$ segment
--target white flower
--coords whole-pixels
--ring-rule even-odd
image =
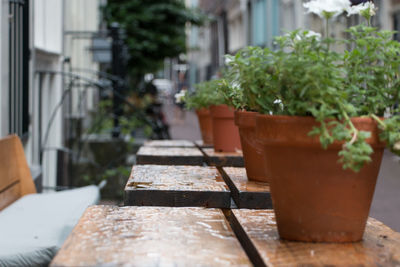
[[[352,6],[347,9],[348,16],[349,16],[357,14],[362,14],[363,11],[369,10],[369,16],[373,16],[376,15],[376,11],[377,9],[374,4],[373,2],[364,2],[364,3],[357,5]]]
[[[174,95],[175,99],[175,102],[178,103],[182,103],[184,100],[186,94],[186,90],[181,90],[180,92]]]
[[[301,34],[296,34],[295,39],[294,37],[294,42],[299,41],[300,41],[303,39],[303,35],[306,38],[311,38],[315,37],[318,40],[322,39],[321,38],[321,34],[310,30],[309,30],[307,31],[306,31]],[[290,38],[291,38],[291,34],[289,33],[287,33],[284,35]],[[304,33],[307,32],[306,34]]]
[[[316,37],[317,40],[320,40],[321,38],[321,34],[310,30],[306,35],[307,39],[308,38]]]
[[[307,10],[307,13],[313,13],[321,17],[321,18],[334,17],[338,16],[351,7],[351,3],[350,0],[312,0],[308,2],[303,4],[304,8],[308,9]]]
[[[399,141],[395,143],[393,149],[397,151],[400,151],[400,141]]]

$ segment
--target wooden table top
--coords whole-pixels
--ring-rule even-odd
[[[149,207],[133,207],[91,206],[86,211],[52,262],[50,266],[164,266],[251,266],[251,263],[236,237],[222,212],[218,209],[189,208]]]
[[[130,177],[125,188],[125,205],[174,206],[199,206],[219,208],[230,208],[230,191],[216,167],[185,166],[144,165],[137,165],[132,168]]]
[[[242,210],[231,210],[231,220],[237,233],[249,255],[253,255],[255,260],[259,265],[276,266],[382,266],[400,266],[400,233],[395,232],[377,220],[370,218],[367,223],[366,230],[363,241],[356,243],[339,244],[292,242],[281,240],[278,234],[273,210]]]
[[[154,165],[137,165],[132,167],[132,171],[130,177],[126,185],[125,190],[169,190],[200,191],[198,190],[207,191],[220,191],[229,192],[229,189],[225,183],[217,169],[214,167],[186,166],[176,166]]]
[[[228,166],[237,167],[244,167],[244,164],[243,155],[241,151],[235,152],[217,152],[212,148],[201,148],[205,156],[206,161],[208,165],[215,166],[219,166],[224,167]]]
[[[211,148],[214,146],[211,144],[206,144],[202,141],[204,140],[198,140],[194,141],[195,145],[201,148]]]
[[[191,147],[195,147],[195,143],[187,140],[149,140],[144,143],[144,146],[159,147],[186,147],[190,148]]]
[[[253,181],[248,180],[245,168],[231,167],[224,167],[223,169],[230,178],[239,192],[268,193],[270,192],[270,187],[268,183],[259,182]]]
[[[147,164],[170,165],[203,165],[204,157],[201,151],[196,147],[160,147],[146,146],[142,146],[139,150],[136,155],[138,165],[139,164]]]
[[[245,168],[229,167],[224,167],[219,169],[230,189],[232,197],[235,203],[238,208],[261,209],[272,209],[272,200],[270,192],[270,188],[268,183],[257,182],[248,180]]]

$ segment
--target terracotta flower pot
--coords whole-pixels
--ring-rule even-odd
[[[259,114],[255,112],[241,111],[235,111],[235,123],[239,129],[241,143],[242,147],[245,166],[248,179],[261,182],[268,182],[268,178],[265,173],[264,168],[264,163],[262,145],[256,137],[256,115]]]
[[[239,133],[237,126],[234,123],[234,109],[225,105],[221,105],[217,106],[211,106],[210,109],[212,120],[213,136],[214,150],[217,152],[234,152],[241,149]]]
[[[280,236],[283,239],[312,242],[353,242],[361,240],[364,232],[383,154],[384,144],[379,141],[377,124],[370,118],[356,118],[352,119],[355,126],[360,130],[370,131],[372,135],[367,141],[373,148],[375,152],[371,155],[372,162],[364,166],[361,171],[357,173],[351,170],[342,170],[342,164],[338,162],[338,153],[342,147],[342,143],[338,142],[334,143],[325,150],[321,147],[318,137],[307,136],[313,126],[318,125],[312,117],[256,115],[256,127],[257,137],[263,144],[264,158],[268,177],[270,177],[270,188]]]
[[[204,144],[208,145],[212,145],[213,143],[212,123],[211,115],[209,109],[203,108],[201,109],[196,110],[196,115],[197,113],[200,128],[203,141]]]

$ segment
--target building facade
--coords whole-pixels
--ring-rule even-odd
[[[274,48],[274,38],[286,32],[301,28],[313,30],[320,33],[324,33],[324,25],[317,16],[306,14],[303,4],[306,0],[220,0],[216,1],[208,0],[187,0],[188,6],[200,8],[204,13],[208,15],[209,19],[202,27],[189,27],[187,31],[188,49],[189,80],[191,85],[201,81],[208,80],[218,75],[218,71],[224,66],[224,54],[233,54],[242,48],[249,45]],[[377,27],[387,30],[400,30],[400,0],[374,0],[379,9],[373,23]],[[359,23],[361,19],[357,17],[347,18],[344,14],[331,23],[331,33],[338,38],[345,37],[341,34],[346,27]],[[400,40],[400,35],[395,35],[396,39]]]
[[[93,62],[90,48],[92,41],[76,42],[66,38],[66,31],[70,30],[79,31],[98,31],[102,0],[23,0],[19,1],[5,0],[0,2],[0,73],[1,77],[0,88],[0,138],[10,134],[17,134],[22,140],[28,162],[31,167],[41,169],[43,180],[43,185],[51,187],[55,186],[57,182],[57,151],[65,149],[65,109],[64,102],[68,93],[64,85],[65,80],[66,57],[78,68],[89,69],[96,71],[98,67]],[[88,108],[93,108],[93,96],[85,103]]]

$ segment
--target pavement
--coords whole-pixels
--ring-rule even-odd
[[[381,221],[396,231],[400,232],[400,158],[388,151],[385,151],[379,175],[373,200],[370,212],[370,216]],[[180,117],[173,104],[168,104],[164,106],[164,113],[170,125],[170,133],[172,139],[181,139],[193,141],[200,140],[201,138],[199,127],[196,114],[191,111],[185,111],[184,116]]]
[[[396,231],[400,232],[400,158],[388,151],[385,151],[378,179],[372,204],[370,212],[370,216],[381,221]]]
[[[186,110],[180,111],[178,107],[172,104],[165,104],[163,107],[163,111],[167,121],[170,126],[170,131],[171,139],[180,140],[185,140],[194,141],[201,140],[200,128],[198,124],[197,115],[192,111],[188,111]]]

